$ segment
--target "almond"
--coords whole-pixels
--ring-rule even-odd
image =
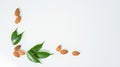
[[[19,50],[17,51],[19,55],[25,55],[25,52],[23,50]]]
[[[19,16],[20,15],[20,11],[18,7],[15,11],[15,16]]]
[[[77,56],[81,53],[78,51],[73,51],[72,54],[73,56]]]
[[[64,49],[59,52],[62,54],[67,54],[68,52],[68,50]]]
[[[14,51],[16,52],[13,52],[13,53],[15,57],[19,57],[21,56],[17,53],[19,52]]]
[[[21,47],[21,45],[17,45],[14,49],[16,51],[18,51]]]
[[[60,45],[58,45],[56,49],[56,51],[60,52],[59,51],[61,50],[62,46]]]
[[[21,21],[21,16],[17,16],[17,17],[15,21],[16,25],[17,24]]]

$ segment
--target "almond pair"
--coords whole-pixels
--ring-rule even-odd
[[[67,49],[62,49],[62,46],[60,45],[57,46],[56,51],[57,51],[64,55],[64,54],[67,54],[68,53],[68,50]],[[74,51],[72,53],[73,56],[78,56],[81,53],[79,51]],[[62,49],[62,50],[61,50]]]
[[[63,55],[68,53],[68,50],[66,49],[62,49],[62,46],[60,45],[58,45],[56,49],[56,51],[60,52],[62,55],[63,53]]]
[[[20,50],[21,46],[22,45],[18,45],[14,48],[14,52],[13,53],[15,57],[20,57],[20,55],[25,55],[25,52],[22,50]]]
[[[20,10],[18,7],[15,11],[15,16],[17,16],[16,20],[15,18],[15,23],[17,24],[21,21]]]

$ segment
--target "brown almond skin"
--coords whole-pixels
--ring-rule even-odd
[[[58,51],[59,52],[62,48],[61,44],[60,46],[59,44],[56,49],[56,51]]]
[[[23,50],[19,50],[17,51],[19,55],[25,55],[25,52]]]
[[[62,54],[67,54],[68,52],[68,50],[64,49],[63,49],[59,52]]]
[[[17,16],[17,17],[15,21],[16,25],[17,24],[21,21],[21,16]]]
[[[81,54],[80,53],[79,51],[73,51],[72,54],[73,56],[77,56]]]
[[[16,51],[18,51],[21,47],[21,45],[17,45],[14,49]]]
[[[16,57],[20,57],[20,56],[16,51],[12,53],[14,54],[13,55]]]
[[[15,16],[19,16],[20,15],[20,11],[18,7],[15,11]]]

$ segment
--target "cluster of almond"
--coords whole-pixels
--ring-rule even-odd
[[[64,55],[68,53],[68,50],[66,49],[62,49],[62,46],[60,45],[58,45],[56,49],[56,51],[57,51]],[[78,51],[72,51],[72,55],[75,56],[81,55],[80,54],[80,52]]]
[[[20,57],[21,55],[25,55],[25,52],[19,48],[21,48],[21,45],[17,45],[14,49],[14,52],[13,53],[15,57]]]
[[[17,24],[21,21],[20,11],[18,7],[15,11],[15,16],[17,16],[17,17],[15,21],[16,25]]]

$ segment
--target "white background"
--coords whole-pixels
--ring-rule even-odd
[[[120,0],[13,0],[0,0],[0,66],[7,67],[120,67]],[[11,33],[18,27],[19,32],[25,31],[22,40],[19,44],[23,45],[22,46],[21,50],[22,49],[26,51],[30,49],[33,46],[44,41],[46,41],[43,49],[46,49],[55,54],[51,56],[48,58],[42,60],[43,64],[38,64],[31,62],[27,59],[26,55],[19,58],[14,57],[12,53],[15,46],[13,46],[10,39],[11,35]],[[20,23],[21,24],[16,25],[14,22],[16,17],[15,18],[14,12],[16,8],[20,8],[21,12],[22,19]],[[64,49],[68,49],[69,53],[66,55],[62,55],[59,53],[55,51],[56,47],[60,44],[62,45]],[[72,50],[77,50],[81,52],[80,56],[75,57],[71,55]]]

